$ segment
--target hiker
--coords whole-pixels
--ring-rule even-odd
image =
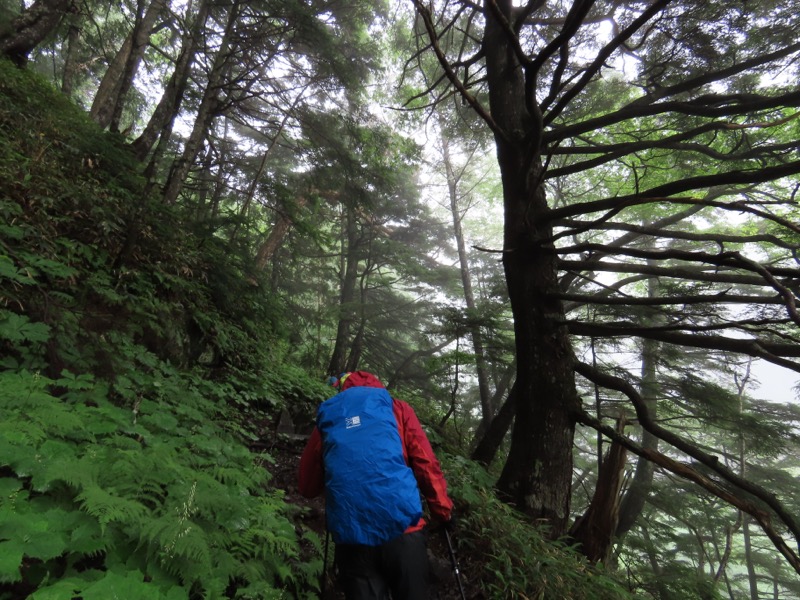
[[[422,517],[421,492],[433,518],[447,526],[451,524],[453,504],[447,493],[446,483],[438,461],[413,409],[407,403],[392,398],[378,378],[364,370],[344,374],[334,383],[339,393],[321,404],[317,412],[317,424],[302,454],[298,475],[299,492],[306,497],[314,497],[325,491],[327,527],[336,545],[334,560],[338,570],[338,579],[348,600],[387,600],[390,596],[394,600],[423,600],[428,597],[428,566],[426,523]]]

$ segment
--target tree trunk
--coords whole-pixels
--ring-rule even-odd
[[[80,43],[80,36],[81,30],[77,21],[76,15],[71,15],[69,21],[69,26],[66,43],[66,49],[64,55],[64,65],[63,69],[61,90],[64,95],[68,97],[72,95],[73,86],[78,68],[77,56]]]
[[[759,600],[758,585],[758,579],[754,564],[751,538],[749,525],[750,523],[750,515],[744,515],[742,528],[746,566],[747,570],[749,586],[749,594],[751,600]]]
[[[358,230],[357,218],[353,209],[345,207],[346,219],[344,242],[346,246],[342,249],[341,284],[338,325],[335,343],[328,369],[328,374],[337,375],[345,369],[352,328],[355,318],[353,307],[356,301],[356,284],[358,280],[359,251]]]
[[[662,568],[661,557],[658,556],[647,527],[643,525],[642,530],[642,535],[644,544],[644,548],[651,566],[651,569],[655,577],[655,582],[656,592],[655,597],[661,600],[683,600],[683,598],[675,599],[669,589],[664,582],[664,569]]]
[[[13,20],[8,31],[0,37],[0,55],[4,55],[20,67],[27,65],[29,53],[57,28],[65,14],[73,9],[72,0],[38,0],[25,11]]]
[[[185,144],[182,154],[174,161],[163,190],[163,200],[165,204],[173,204],[177,199],[189,174],[195,159],[211,127],[215,114],[220,102],[221,86],[228,64],[231,55],[230,48],[236,23],[239,15],[240,3],[234,2],[230,10],[219,48],[215,56],[195,119],[192,130]]]
[[[302,90],[295,98],[290,110],[285,112],[278,128],[261,158],[257,171],[251,179],[245,196],[240,203],[239,215],[240,219],[235,225],[229,237],[229,243],[233,243],[239,231],[240,225],[245,219],[267,165],[273,149],[281,136],[292,111],[296,107],[303,95]],[[269,253],[265,260],[260,261],[258,255],[256,261],[257,269],[262,270],[273,253],[278,248],[277,244]],[[288,231],[292,223],[290,219],[285,225],[285,229],[277,240],[278,246]],[[308,201],[304,198],[297,198],[297,207],[305,206]],[[288,219],[288,215],[279,211],[278,218],[284,217]]]
[[[294,223],[291,215],[285,206],[277,214],[276,221],[263,243],[259,247],[255,259],[255,269],[262,272],[282,243]],[[308,202],[305,197],[300,197],[295,200],[296,207],[292,210],[298,210],[303,208]]]
[[[474,447],[470,458],[488,467],[493,461],[512,423],[516,409],[514,402],[515,390],[512,386],[507,398],[495,415],[491,423],[480,438],[473,441]],[[506,390],[514,379],[517,368],[516,361],[507,367],[496,388],[492,404],[494,406],[499,404]]]
[[[471,276],[462,225],[462,217],[459,207],[458,187],[459,177],[456,175],[450,154],[449,141],[443,133],[442,138],[442,155],[445,168],[454,235],[456,239],[460,271],[464,297],[468,313],[470,334],[475,358],[481,408],[481,420],[476,437],[482,434],[491,422],[495,411],[489,389],[489,378],[481,329],[475,318],[476,306],[472,285]]]
[[[139,160],[144,160],[160,137],[167,142],[172,130],[172,124],[179,111],[186,88],[194,58],[199,51],[202,32],[208,13],[210,0],[202,0],[191,29],[184,38],[176,62],[175,68],[149,121],[141,135],[131,144],[136,156]],[[187,19],[191,8],[191,3],[190,8],[187,12]]]
[[[503,262],[514,322],[516,356],[518,363],[516,383],[516,412],[509,454],[498,483],[498,489],[510,502],[537,522],[547,526],[551,537],[556,538],[565,533],[569,522],[575,416],[579,408],[573,369],[574,357],[564,322],[565,316],[562,301],[555,299],[559,291],[557,260],[552,241],[552,225],[542,182],[543,168],[540,152],[542,127],[540,110],[534,103],[526,103],[526,98],[536,98],[532,80],[526,82],[507,31],[491,10],[487,10],[484,42],[491,114],[496,121],[495,137],[504,193],[504,247]],[[511,10],[510,3],[503,3],[507,12]]]
[[[618,537],[623,535],[631,529],[642,512],[653,483],[655,467],[653,463],[645,458],[640,456],[637,461],[634,477],[630,487],[626,493],[621,504],[619,521],[616,533]],[[640,393],[650,415],[653,419],[657,419],[657,395],[658,391],[657,362],[660,344],[654,340],[642,339],[642,346],[641,389]],[[658,447],[658,438],[648,431],[643,429],[642,438],[642,447],[656,451]],[[648,281],[648,297],[653,298],[659,295],[658,281],[651,277]],[[656,315],[651,321],[658,319]]]
[[[140,65],[150,41],[150,37],[156,19],[165,9],[165,0],[153,0],[145,14],[143,14],[145,0],[139,0],[137,11],[137,19],[132,34],[133,46],[127,58],[117,91],[109,126],[110,130],[116,132],[120,131],[121,119],[128,93],[132,86]]]
[[[128,35],[106,71],[95,95],[90,111],[90,117],[103,128],[111,126],[115,116],[117,120],[112,130],[118,129],[121,108],[126,95],[132,84],[137,70],[145,51],[155,20],[164,8],[164,0],[154,0],[144,13],[144,0],[139,0],[136,22],[133,29]]]
[[[363,311],[366,301],[366,291],[362,286],[361,295],[361,314],[359,318],[359,325],[350,345],[348,357],[345,366],[344,371],[352,372],[358,369],[364,349],[366,326],[366,316]]]
[[[499,448],[505,438],[507,432],[513,421],[516,410],[516,405],[515,401],[516,393],[516,382],[510,392],[505,402],[497,413],[481,439],[476,445],[471,455],[471,459],[486,466],[490,465],[494,459]]]
[[[563,325],[565,318],[561,302],[551,298],[559,291],[555,255],[550,240],[552,230],[548,220],[544,189],[537,183],[542,169],[538,159],[531,165],[521,148],[500,148],[499,153],[505,188],[505,221],[504,266],[514,321],[516,356],[518,362],[516,412],[509,455],[497,486],[518,509],[548,525],[552,536],[559,537],[565,532],[568,520],[571,490],[574,419],[578,405],[573,369],[574,358],[567,333]]]
[[[749,524],[751,519],[750,515],[745,514],[740,511],[740,517],[742,520],[742,529],[744,548],[745,560],[748,578],[750,595],[751,600],[758,600],[759,598],[757,573],[755,569]],[[741,379],[735,373],[735,382],[737,386],[740,414],[744,409],[744,404],[745,392],[749,382],[752,360],[752,358],[747,364],[745,372]],[[739,472],[740,476],[744,478],[747,474],[746,453],[746,448],[744,436],[740,431],[738,440],[739,446],[738,450],[740,467]]]
[[[621,489],[626,460],[626,449],[619,443],[614,440],[600,467],[595,491],[587,511],[576,521],[570,531],[570,535],[580,546],[579,550],[591,562],[607,563],[611,555],[612,545],[619,515]],[[621,432],[622,425],[617,426]]]

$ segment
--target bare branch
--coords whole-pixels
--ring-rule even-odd
[[[700,295],[687,295],[663,297],[610,297],[596,294],[588,295],[569,293],[564,293],[549,295],[549,297],[582,304],[591,304],[633,306],[658,306],[681,305],[708,304],[754,304],[781,305],[785,303],[780,295],[773,296],[759,295],[746,295],[732,294],[728,289],[717,293]]]
[[[796,372],[800,372],[800,364],[782,357],[800,358],[800,347],[793,343],[778,343],[754,339],[744,339],[698,334],[687,334],[639,326],[626,323],[591,323],[572,321],[567,321],[566,324],[571,334],[589,337],[639,337],[687,347],[701,348],[723,352],[734,352],[763,359]]]
[[[612,247],[601,244],[586,243],[564,248],[559,248],[555,251],[560,254],[578,253],[582,252],[621,255],[656,261],[674,260],[715,265],[719,267],[734,269],[742,268],[760,274],[765,278],[761,282],[762,286],[766,282],[770,285],[775,285],[771,278],[775,276],[780,276],[800,281],[800,269],[783,267],[765,266],[745,258],[739,252],[725,251],[715,254],[696,251],[688,251],[677,249],[652,250],[627,247]]]
[[[706,198],[678,197],[667,197],[685,192],[719,186],[761,183],[800,173],[800,160],[780,165],[744,171],[734,171],[686,178],[659,186],[643,192],[563,206],[547,212],[547,218],[555,220],[607,210],[607,214],[592,224],[605,222],[626,207],[654,203],[698,205],[748,213],[779,224],[796,233],[800,233],[800,226],[791,221],[762,210],[746,202],[721,202]]]
[[[651,5],[623,31],[619,33],[600,51],[595,59],[585,72],[581,78],[568,92],[564,94],[556,105],[544,116],[544,124],[549,125],[557,118],[574,98],[595,78],[610,56],[642,27],[656,15],[670,4],[673,0],[658,0]],[[543,105],[544,110],[547,105]]]
[[[504,131],[499,127],[490,114],[474,96],[470,94],[466,87],[454,70],[438,43],[438,37],[432,19],[431,11],[425,6],[421,0],[413,0],[413,3],[422,20],[431,43],[431,47],[448,79],[461,95],[487,124],[494,133],[501,138],[505,137]]]
[[[800,245],[791,243],[781,238],[769,234],[739,235],[719,233],[698,233],[666,229],[662,227],[644,226],[620,222],[611,222],[591,225],[593,230],[611,230],[626,231],[644,236],[656,237],[662,240],[667,239],[714,243],[720,245],[727,243],[738,244],[761,243],[769,244],[789,250],[800,250]],[[558,226],[576,229],[585,230],[586,222],[566,219],[554,223]],[[610,246],[617,247],[616,244]]]
[[[559,268],[569,271],[577,272],[589,270],[605,272],[626,273],[626,274],[637,273],[655,277],[672,278],[690,281],[726,283],[731,284],[760,286],[764,285],[764,280],[759,276],[745,274],[735,271],[697,267],[682,267],[610,262],[589,260],[581,261],[559,260]]]
[[[547,180],[585,171],[623,157],[643,151],[657,149],[674,150],[699,154],[721,161],[734,161],[760,159],[790,152],[800,147],[800,141],[794,140],[790,142],[753,147],[741,152],[734,150],[727,153],[719,152],[702,141],[690,143],[682,140],[689,140],[703,133],[726,130],[743,129],[750,126],[724,122],[713,122],[681,134],[650,140],[615,144],[578,146],[553,148],[548,151],[551,155],[566,155],[575,156],[585,154],[600,155],[591,159],[573,163],[566,167],[550,169],[545,176]],[[753,124],[751,128],[766,128],[767,124]],[[800,112],[796,112],[788,119],[794,119],[800,116]],[[782,124],[776,121],[772,127]]]
[[[612,427],[602,424],[599,420],[582,410],[576,417],[577,422],[590,427],[616,441],[632,452],[648,460],[674,474],[697,484],[717,497],[753,517],[776,547],[798,573],[800,573],[800,559],[773,526],[771,515],[766,511],[726,489],[691,466],[673,459],[658,451],[643,447],[617,431]],[[790,529],[797,538],[800,533],[789,514],[777,501],[774,496],[754,484],[739,477],[724,467],[718,467],[734,478],[746,484],[746,490],[775,510],[776,503],[780,511],[775,511],[780,518],[788,517]],[[581,364],[576,370],[591,381],[595,381],[593,375],[602,375],[589,366]],[[720,464],[717,458],[693,449],[698,453],[710,459],[716,465]],[[638,415],[640,409],[647,410],[639,396],[638,404],[634,401]],[[754,494],[752,488],[758,489],[761,494]],[[734,483],[727,476],[723,476],[725,480]],[[589,374],[585,372],[590,369],[595,372]],[[650,428],[644,427],[656,435]],[[771,501],[765,501],[762,495]],[[635,392],[629,385],[629,390]],[[662,428],[655,426],[658,431]]]
[[[743,95],[706,95],[691,101],[681,102],[666,102],[651,104],[640,104],[636,101],[614,112],[608,113],[599,117],[563,127],[555,127],[543,134],[543,142],[549,146],[605,127],[632,119],[670,113],[716,118],[759,112],[784,107],[797,107],[800,103],[800,89],[776,96],[764,96],[755,94]]]

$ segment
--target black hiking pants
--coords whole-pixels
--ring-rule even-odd
[[[335,552],[335,562],[338,572],[338,580],[348,600],[421,600],[427,600],[428,593],[429,566],[427,552],[427,534],[423,530],[402,535],[380,546],[370,546],[343,544],[337,544]]]

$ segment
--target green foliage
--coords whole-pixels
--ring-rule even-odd
[[[270,483],[271,455],[252,453],[246,444],[258,434],[253,422],[265,420],[284,403],[322,395],[317,385],[296,371],[281,374],[283,354],[264,315],[274,307],[255,282],[221,294],[222,285],[212,285],[216,273],[241,273],[241,268],[215,244],[204,245],[179,223],[178,210],[158,205],[147,196],[136,165],[119,137],[99,131],[81,112],[29,73],[0,62],[0,290],[0,599],[30,598],[276,598],[314,586],[320,564],[304,560],[289,506]]]
[[[478,465],[461,457],[442,453],[440,457],[448,480],[450,494],[456,502],[459,526],[457,538],[463,549],[468,549],[470,555],[480,556],[482,563],[461,569],[468,576],[479,573],[483,590],[492,598],[523,598],[538,599],[561,598],[580,598],[584,600],[620,600],[634,597],[616,580],[601,567],[590,566],[572,547],[546,540],[541,530],[524,521],[521,516],[507,505],[499,501],[493,491],[494,480]]]
[[[3,547],[0,582],[37,590],[35,598],[52,598],[59,589],[100,598],[111,588],[127,597],[170,598],[193,597],[224,597],[233,589],[273,589],[272,597],[279,597],[278,586],[290,585],[294,577],[288,564],[299,555],[298,541],[281,494],[267,490],[268,475],[247,450],[213,420],[214,405],[198,393],[194,382],[162,364],[149,380],[134,389],[140,400],[133,411],[109,403],[109,386],[88,376],[67,376],[55,381],[26,371],[0,372],[0,451],[5,477],[0,480],[0,543]]]

